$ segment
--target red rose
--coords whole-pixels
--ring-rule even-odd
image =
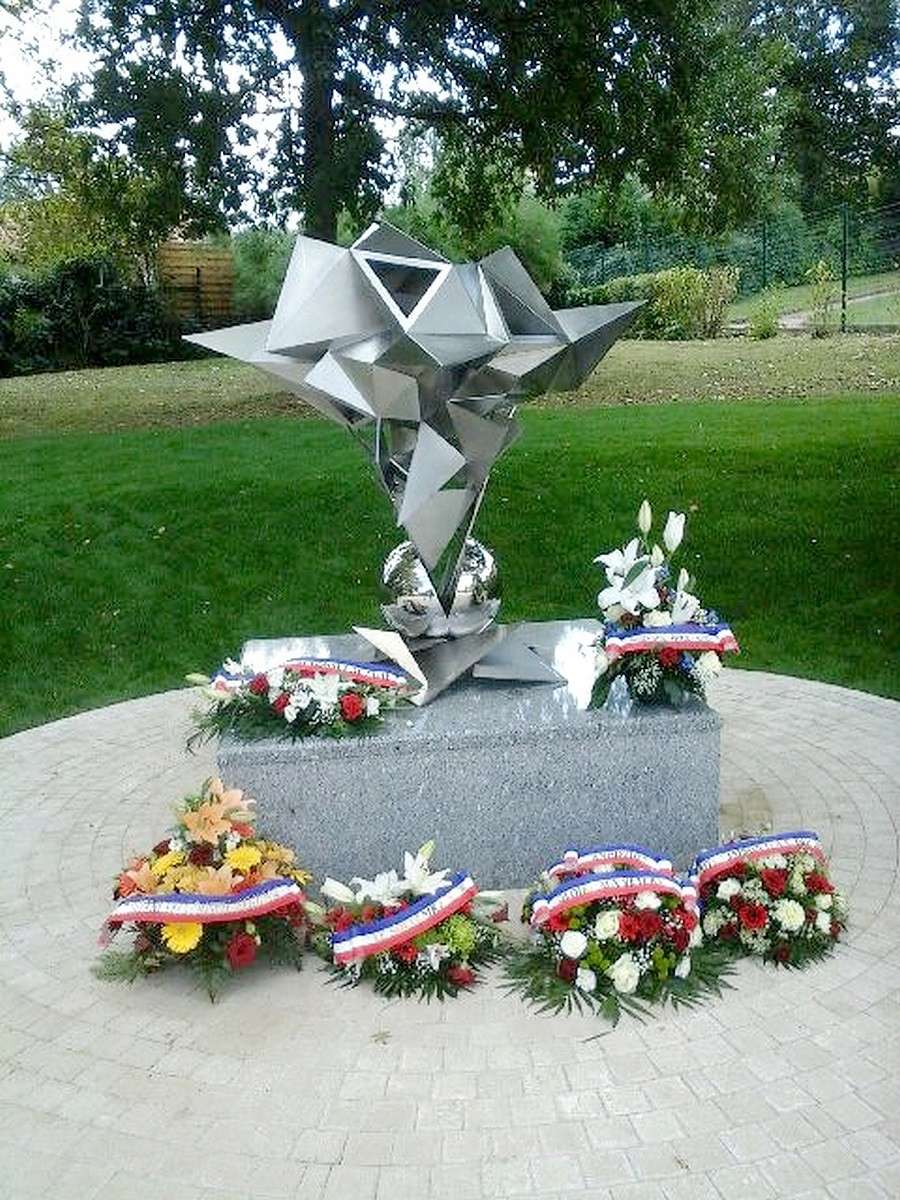
[[[648,940],[659,934],[662,928],[662,921],[658,913],[652,910],[647,909],[641,911],[638,917],[640,928],[640,935],[643,939]]]
[[[362,908],[360,916],[361,921],[365,923],[371,922],[378,919],[381,915],[381,911],[380,906],[369,904]]]
[[[769,895],[776,897],[782,896],[786,888],[788,875],[787,871],[783,869],[777,869],[769,868],[760,870],[760,878]]]
[[[341,714],[344,720],[351,723],[357,721],[365,714],[366,708],[365,700],[358,692],[346,692],[340,698],[340,708]]]
[[[738,894],[731,897],[728,903],[732,910],[732,911],[737,912],[744,906],[745,902],[743,897],[739,894]]]
[[[302,678],[314,678],[317,672],[315,667],[308,665],[301,665],[296,673]]]
[[[683,953],[688,947],[690,942],[690,934],[684,927],[675,927],[669,934],[669,939],[679,953]]]
[[[333,929],[338,932],[342,932],[354,924],[355,919],[352,913],[344,907],[337,907],[326,912],[325,918],[326,922]]]
[[[754,931],[762,930],[766,926],[768,919],[768,912],[763,904],[742,904],[738,910],[739,921],[744,928]]]
[[[391,950],[394,957],[403,962],[408,963],[415,961],[418,951],[412,940],[396,946]]]
[[[626,941],[637,941],[642,935],[640,918],[636,913],[625,911],[620,914],[619,927],[619,936]]]
[[[675,909],[675,915],[679,920],[683,927],[690,933],[697,926],[699,919],[696,913],[683,908]]]
[[[809,892],[816,894],[824,893],[829,894],[834,891],[834,887],[826,877],[818,872],[812,872],[805,875],[804,880],[806,886]]]
[[[737,934],[737,925],[733,922],[728,922],[720,928],[720,936],[726,940],[733,940]]]
[[[550,932],[565,932],[569,927],[569,917],[564,913],[553,913],[544,924],[544,928]]]
[[[163,855],[169,852],[170,846],[170,839],[166,839],[153,846],[152,853],[156,855]]]
[[[578,968],[576,960],[568,958],[562,958],[557,967],[557,975],[566,982],[570,982],[574,981]]]
[[[747,870],[746,864],[742,861],[738,861],[733,864],[731,868],[718,877],[719,880],[731,877],[741,880],[745,877]]]
[[[281,692],[273,702],[271,707],[277,714],[281,715],[291,701],[291,697],[289,693],[285,692]]]
[[[199,866],[206,866],[212,863],[214,851],[213,847],[209,843],[204,843],[193,846],[189,852],[188,859],[191,864]]]
[[[659,653],[659,662],[662,667],[671,669],[677,666],[682,652],[677,647],[665,647]]]
[[[253,677],[249,685],[249,691],[255,695],[267,695],[269,688],[269,683],[267,677],[264,673],[259,673]]]
[[[475,981],[475,972],[471,967],[463,965],[453,965],[448,969],[447,978],[449,982],[458,987],[470,987]]]
[[[254,937],[247,932],[239,931],[234,934],[227,944],[226,953],[230,966],[235,970],[251,965],[255,959],[257,952],[257,945]]]
[[[305,913],[302,904],[298,901],[293,901],[278,911],[278,915],[284,917],[292,927],[298,927],[303,925],[305,920]]]
[[[777,961],[783,963],[788,961],[790,957],[790,945],[784,941],[776,945],[774,951],[774,955]]]

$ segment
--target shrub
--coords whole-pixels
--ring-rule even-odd
[[[236,234],[231,241],[235,273],[234,294],[235,309],[240,318],[247,320],[267,319],[273,315],[296,237],[284,231],[264,228],[254,228]]]
[[[567,298],[568,305],[617,303],[640,299],[647,300],[648,304],[632,328],[634,336],[672,340],[685,340],[716,335],[721,332],[728,304],[736,292],[738,273],[735,267],[715,268],[705,271],[692,267],[676,267],[655,273],[621,277],[602,285],[572,289]]]
[[[760,294],[750,311],[749,322],[749,337],[759,340],[767,339],[776,335],[778,330],[778,319],[780,315],[781,307],[777,289],[770,288]]]
[[[826,259],[822,258],[806,272],[806,276],[811,285],[810,314],[810,329],[813,337],[825,337],[831,332],[833,327],[832,308],[837,296],[834,273],[830,264]]]

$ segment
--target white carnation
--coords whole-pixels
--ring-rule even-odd
[[[716,678],[722,669],[722,663],[718,654],[713,651],[706,651],[696,658],[694,664],[694,673],[704,685]]]
[[[820,933],[830,934],[831,928],[831,914],[825,911],[821,911],[816,915],[815,926]]]
[[[267,672],[266,676],[270,690],[280,691],[282,685],[284,676],[284,667],[276,667]]]
[[[691,930],[689,941],[689,946],[692,948],[696,947],[702,944],[703,936],[703,932],[699,923]]]
[[[717,898],[727,901],[741,892],[742,888],[741,884],[737,879],[729,878],[723,881],[718,885],[716,893]]]
[[[585,935],[577,930],[566,930],[560,940],[560,951],[565,957],[576,960],[581,958],[586,951],[588,943]]]
[[[773,915],[778,924],[787,932],[795,932],[802,928],[805,921],[805,911],[802,905],[792,899],[782,899],[774,906]]]
[[[298,708],[292,699],[285,707],[283,711],[283,715],[286,722],[291,723],[295,721],[298,714]]]
[[[594,971],[588,968],[578,968],[575,980],[576,986],[582,990],[591,993],[595,991],[597,984],[597,977]]]
[[[823,912],[830,910],[833,905],[833,898],[831,894],[822,893],[815,896],[815,904],[818,909]]]
[[[783,869],[787,867],[787,860],[785,856],[781,854],[773,854],[760,859],[757,864],[762,868],[767,869]]]
[[[702,924],[704,933],[711,937],[715,937],[726,920],[725,914],[717,909],[710,909],[704,916]]]
[[[646,614],[643,620],[644,627],[660,627],[672,625],[672,618],[670,613],[657,609]]]
[[[635,908],[640,909],[657,910],[661,905],[661,900],[653,891],[645,890],[636,894],[634,902]]]
[[[678,962],[674,970],[674,975],[679,978],[686,978],[690,973],[692,964],[690,954],[685,954]]]
[[[640,981],[640,967],[630,953],[624,953],[606,970],[617,992],[625,994],[631,994],[635,992]]]
[[[619,915],[618,911],[612,910],[602,912],[597,916],[594,929],[596,939],[599,941],[604,941],[617,937],[619,930]]]
[[[381,705],[379,699],[374,696],[368,696],[366,699],[366,716],[369,717],[377,716],[380,712]]]

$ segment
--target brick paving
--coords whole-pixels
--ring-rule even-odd
[[[236,978],[214,1007],[178,970],[130,986],[101,984],[88,973],[113,874],[127,854],[153,844],[168,825],[169,805],[212,772],[213,752],[184,753],[190,694],[178,691],[93,711],[0,742],[0,798],[6,854],[0,879],[0,1196],[7,1200],[59,1197],[112,1200],[150,1193],[175,1200],[467,1198],[523,1197],[538,1200],[739,1200],[743,1197],[873,1200],[900,1195],[900,917],[897,820],[900,815],[900,705],[868,695],[786,677],[730,670],[713,697],[724,718],[722,832],[769,825],[818,829],[851,905],[851,932],[834,959],[799,974],[743,963],[727,997],[689,1013],[665,1012],[644,1025],[625,1019],[615,1031],[587,1017],[537,1017],[492,985],[445,1006],[382,1001],[366,990],[337,991],[327,986],[311,958],[301,975],[262,969]]]

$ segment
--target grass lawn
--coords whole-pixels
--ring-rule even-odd
[[[848,296],[870,295],[881,292],[893,292],[900,291],[900,271],[889,271],[876,274],[850,277],[848,281]],[[774,292],[778,300],[778,310],[781,314],[808,310],[812,301],[813,287],[807,284],[787,287],[775,287]],[[740,297],[729,307],[729,315],[731,319],[749,318],[758,300],[758,294]],[[838,308],[840,297],[840,277],[835,280],[835,289],[838,299]]]
[[[867,299],[848,303],[848,325],[857,326],[879,325],[900,327],[900,286],[897,291],[874,296]]]
[[[700,400],[760,400],[814,397],[862,396],[881,391],[900,392],[900,332],[897,336],[835,335],[825,345],[807,336],[781,336],[761,343],[738,337],[694,342],[621,341],[613,347],[601,368],[578,392],[548,399],[543,404],[621,404]],[[56,432],[118,431],[151,427],[160,429],[258,417],[282,417],[311,412],[279,388],[278,382],[255,369],[217,356],[202,360],[0,379],[0,438]]]
[[[24,437],[0,442],[0,623],[0,733],[92,706],[178,685],[187,671],[210,669],[249,636],[337,631],[379,619],[376,581],[383,555],[401,538],[360,453],[342,432],[317,420],[260,420],[101,434]],[[898,696],[896,600],[898,545],[895,471],[900,447],[900,394],[798,402],[542,408],[524,412],[525,436],[497,466],[478,533],[498,551],[504,575],[505,620],[592,614],[599,578],[590,558],[629,535],[634,512],[645,493],[661,511],[667,505],[691,510],[687,546],[704,597],[731,619],[745,648],[740,664],[822,679]]]

